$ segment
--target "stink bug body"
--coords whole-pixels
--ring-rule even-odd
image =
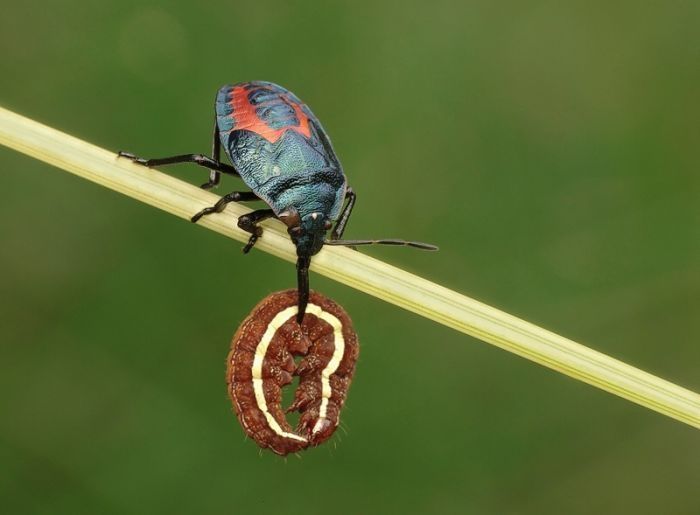
[[[238,226],[252,235],[243,250],[246,254],[262,234],[262,229],[257,223],[273,216],[284,223],[297,250],[298,308],[297,321],[302,322],[309,295],[308,272],[311,257],[320,251],[324,244],[350,246],[372,244],[406,245],[427,250],[437,250],[433,245],[399,240],[341,240],[356,199],[355,193],[348,187],[346,178],[327,134],[310,109],[288,90],[271,82],[255,81],[222,86],[216,97],[212,157],[196,154],[187,154],[155,159],[144,159],[123,151],[118,154],[146,166],[154,166],[191,162],[210,169],[209,181],[201,186],[206,189],[218,186],[222,173],[239,177],[252,191],[234,191],[222,197],[214,206],[206,208],[193,216],[191,222],[197,222],[202,216],[222,211],[228,202],[263,200],[270,208],[256,210],[238,218]],[[220,153],[222,145],[233,166],[221,162]],[[331,230],[330,239],[325,234]]]

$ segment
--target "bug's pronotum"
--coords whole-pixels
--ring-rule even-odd
[[[317,292],[310,292],[309,304],[302,325],[296,322],[298,293],[295,289],[271,294],[258,304],[241,325],[234,336],[227,362],[227,386],[236,412],[244,431],[262,447],[284,455],[317,445],[331,437],[339,422],[339,417],[352,379],[359,350],[357,338],[349,317],[339,305]],[[300,378],[292,404],[284,412],[281,405],[282,387],[290,383],[295,375]],[[301,414],[295,431],[286,420],[285,412],[297,411]],[[297,365],[295,357],[302,356]]]

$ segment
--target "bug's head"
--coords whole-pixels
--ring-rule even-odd
[[[296,247],[298,257],[309,257],[318,253],[324,244],[325,238],[325,233],[331,228],[331,223],[322,212],[313,212],[303,217],[301,217],[296,209],[289,208],[282,213],[278,217],[281,221],[287,225],[289,234]]]

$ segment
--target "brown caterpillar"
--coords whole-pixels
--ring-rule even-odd
[[[257,305],[235,333],[228,358],[226,380],[235,411],[245,432],[263,448],[268,448],[281,456],[318,445],[331,437],[339,423],[340,411],[345,401],[355,368],[359,350],[357,338],[348,315],[338,304],[316,292],[311,292],[305,316],[301,325],[296,322],[298,295],[296,289],[272,293]],[[282,387],[290,383],[295,375],[300,377],[292,405],[282,411]],[[285,418],[285,413],[300,412],[298,427],[294,431]],[[297,366],[294,356],[304,356]]]

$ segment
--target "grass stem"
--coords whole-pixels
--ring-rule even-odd
[[[361,253],[339,247],[326,247],[313,259],[311,270],[452,328],[480,339],[513,353],[700,429],[700,395],[501,311]],[[136,165],[125,159],[120,159],[113,153],[0,107],[0,143],[69,172],[186,219],[203,208],[216,202],[218,196],[155,170]],[[198,224],[236,240],[247,241],[249,235],[236,227],[237,218],[250,210],[232,202],[224,212],[203,218]],[[255,247],[289,261],[296,261],[295,251],[282,225],[276,222],[266,222],[264,236]]]

